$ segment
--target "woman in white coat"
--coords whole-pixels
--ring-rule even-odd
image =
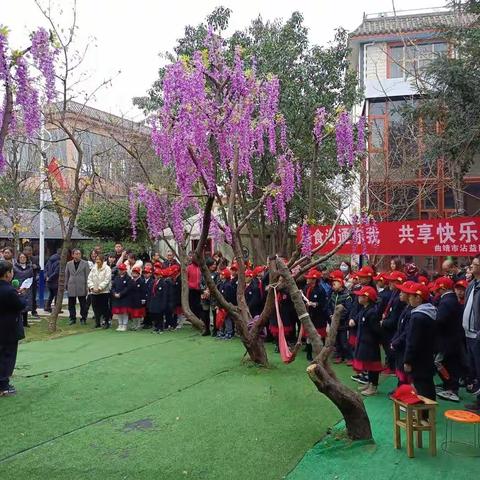
[[[110,303],[111,277],[111,269],[106,263],[102,254],[98,254],[95,263],[90,272],[87,281],[89,292],[91,296],[93,309],[95,318],[95,328],[99,328],[101,325],[101,319],[104,318],[104,328],[109,328],[111,315],[110,312]]]

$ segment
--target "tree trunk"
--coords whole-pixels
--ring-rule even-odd
[[[456,162],[453,166],[453,179],[452,177],[453,185],[453,193],[455,209],[455,213],[457,216],[461,216],[465,215],[464,188],[464,181],[463,174],[460,163]]]
[[[281,261],[277,260],[276,265],[278,272],[284,279],[297,314],[305,329],[312,344],[314,355],[314,361],[307,369],[308,375],[319,391],[328,397],[340,411],[345,419],[347,434],[353,440],[372,440],[372,435],[370,423],[363,401],[360,395],[344,385],[339,381],[329,363],[329,358],[334,346],[341,317],[344,307],[340,305],[336,307],[326,341],[325,346],[323,346],[310,318],[300,292],[288,268]]]
[[[204,331],[205,326],[202,320],[199,319],[192,311],[189,304],[189,289],[187,279],[187,273],[186,269],[187,265],[186,261],[187,257],[184,245],[179,245],[178,249],[181,269],[181,302],[183,311],[186,317],[191,324],[196,329],[200,331]]]

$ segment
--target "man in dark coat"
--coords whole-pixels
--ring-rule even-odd
[[[170,298],[171,294],[171,284],[167,281],[164,270],[155,267],[154,274],[154,282],[152,288],[152,292],[150,297],[149,310],[152,321],[154,325],[154,329],[152,333],[162,334],[164,330],[166,321],[169,321],[171,302]]]
[[[444,390],[438,392],[438,396],[443,399],[458,402],[459,379],[463,374],[464,360],[466,356],[465,345],[465,336],[462,324],[462,310],[454,290],[454,283],[452,279],[448,277],[440,277],[435,281],[434,289],[440,296],[437,308],[437,317],[436,321],[437,331],[437,352],[435,363],[440,376],[442,378]]]
[[[25,304],[11,283],[13,276],[13,268],[11,263],[3,260],[0,263],[0,303],[1,307],[0,312],[0,396],[5,396],[14,395],[16,392],[15,388],[9,383],[10,378],[13,373],[16,361],[18,341],[24,337],[22,323],[20,320],[20,314],[24,308]]]
[[[60,266],[60,258],[61,248],[56,253],[50,256],[45,266],[45,278],[46,282],[49,292],[49,296],[45,305],[45,312],[52,312],[52,302],[56,298],[58,290],[58,285]]]
[[[426,397],[432,400],[436,399],[435,385],[433,379],[435,373],[434,360],[436,342],[435,327],[437,310],[433,305],[429,303],[430,293],[428,289],[425,285],[414,283],[407,291],[409,298],[409,302],[412,308],[407,334],[404,362],[404,371],[412,376],[413,384],[419,395]]]
[[[37,310],[37,298],[38,278],[38,274],[40,270],[39,263],[39,257],[33,254],[33,249],[31,245],[26,245],[23,251],[32,267],[34,276],[31,288],[32,302],[31,309],[31,313],[33,318],[39,318]]]

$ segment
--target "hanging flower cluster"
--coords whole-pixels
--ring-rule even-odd
[[[55,90],[55,58],[58,54],[58,50],[54,48],[51,48],[50,35],[44,28],[39,28],[32,36],[31,53],[35,63],[45,79],[45,89],[47,100],[50,102],[54,100],[56,95]]]
[[[16,62],[16,70],[15,79],[17,87],[16,103],[23,113],[23,123],[26,133],[29,138],[32,138],[37,131],[41,128],[41,114],[38,91],[34,88],[32,78],[30,78],[26,61],[24,57],[19,57]]]
[[[132,239],[136,241],[137,235],[137,227],[138,207],[137,196],[136,196],[134,191],[132,189],[129,193],[129,202],[130,220],[132,231]]]
[[[311,256],[312,248],[312,244],[310,230],[309,226],[306,222],[302,224],[301,233],[301,239],[302,245],[301,254],[305,256]]]
[[[357,140],[356,151],[357,155],[361,155],[365,153],[365,134],[366,120],[365,116],[362,115],[359,119],[357,123]]]
[[[339,116],[336,125],[336,135],[337,157],[338,164],[342,167],[347,166],[353,166],[355,158],[355,151],[353,127],[349,114],[345,111],[342,111]]]

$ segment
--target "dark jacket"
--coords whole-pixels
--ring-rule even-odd
[[[150,299],[149,312],[155,314],[161,314],[169,312],[171,308],[171,284],[168,279],[162,278],[158,278],[160,279],[155,279],[152,287],[152,291]]]
[[[111,295],[112,293],[112,308],[130,307],[131,297],[132,291],[134,286],[131,277],[127,274],[123,276],[119,275],[114,278],[112,282]],[[118,294],[121,296],[119,298],[115,298],[114,294]]]
[[[434,361],[435,347],[436,341],[435,336],[436,308],[427,302],[417,307],[412,310],[406,338],[406,345],[404,363],[411,365],[412,369],[411,374],[414,379],[429,379],[433,377],[435,370]]]
[[[25,303],[18,294],[15,288],[11,286],[11,284],[3,280],[0,280],[0,303],[1,307],[0,312],[0,345],[14,344],[23,337],[23,332],[20,314],[25,307]]]
[[[172,311],[176,308],[181,307],[182,303],[181,298],[181,291],[182,287],[181,282],[181,277],[179,274],[176,279],[169,277],[168,282],[170,290],[169,291],[169,298],[170,310]]]
[[[388,302],[385,311],[381,313],[383,318],[382,325],[383,329],[386,336],[391,338],[395,334],[400,316],[406,305],[405,303],[400,300],[399,291],[395,289],[392,294]]]
[[[403,372],[403,368],[406,345],[406,341],[408,329],[408,325],[409,325],[412,307],[408,304],[407,304],[401,314],[398,322],[397,329],[391,342],[395,357],[395,364],[397,369]]]
[[[352,306],[352,300],[351,296],[349,292],[345,287],[342,290],[338,292],[332,291],[328,304],[328,311],[329,317],[333,315],[335,311],[336,305],[343,305],[344,309],[340,320],[339,329],[347,329],[348,320],[351,318],[350,314]]]
[[[327,296],[325,290],[318,281],[313,285],[305,285],[304,290],[305,297],[311,302],[317,304],[315,307],[310,305],[307,309],[313,324],[317,330],[324,329],[327,325],[329,318],[327,300]]]
[[[378,310],[381,318],[387,307],[389,301],[391,297],[393,292],[388,288],[384,288],[381,292],[378,293],[378,299],[379,297],[378,306]]]
[[[146,307],[147,295],[147,288],[144,281],[143,277],[139,276],[136,280],[132,279],[132,287],[130,301],[130,307],[134,309],[140,309]]]
[[[260,315],[263,309],[263,302],[261,293],[257,281],[256,283],[253,278],[252,281],[246,286],[245,293],[245,297],[250,313],[253,319],[256,315]]]
[[[357,341],[355,351],[355,359],[365,362],[377,362],[381,361],[380,346],[382,335],[382,330],[380,324],[380,319],[376,305],[371,304],[366,307],[361,306],[361,308],[354,319],[357,326]]]
[[[60,267],[60,255],[56,253],[50,256],[45,266],[45,275],[47,286],[54,289],[58,288],[58,283]]]
[[[461,355],[462,350],[465,340],[465,336],[462,324],[462,310],[456,295],[453,291],[448,292],[441,296],[438,304],[436,322],[437,344],[437,351],[447,355],[457,353]]]
[[[225,280],[220,282],[218,285],[218,289],[226,301],[232,303],[232,304],[236,304],[236,292],[231,282],[231,280]]]
[[[145,291],[146,305],[148,311],[148,307],[151,295],[154,279],[153,275],[148,278],[142,277],[142,280],[144,284]]]

